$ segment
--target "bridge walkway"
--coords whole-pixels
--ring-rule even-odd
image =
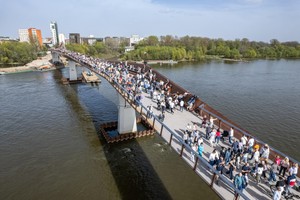
[[[160,136],[168,143],[169,143],[173,150],[182,157],[182,158],[195,172],[198,175],[223,199],[234,199],[235,195],[232,183],[227,177],[220,175],[219,184],[216,184],[215,180],[216,176],[214,172],[210,168],[209,163],[205,161],[203,162],[196,158],[197,163],[191,161],[191,150],[188,146],[183,148],[181,137],[182,139],[182,133],[188,123],[194,123],[201,124],[201,119],[196,115],[184,109],[183,112],[176,110],[174,114],[169,113],[171,112],[166,112],[166,116],[163,122],[164,126],[157,122],[158,116],[161,111],[155,108],[153,113],[154,117],[147,119],[150,124],[154,124],[154,127],[157,131]],[[138,106],[134,103],[133,98],[128,98],[127,94],[121,88],[122,86],[112,82],[106,75],[106,79],[110,81],[117,91],[129,102],[130,102],[133,108],[144,117],[146,117],[147,113],[146,107],[150,105],[156,105],[156,102],[151,99],[149,94],[142,92],[142,100],[141,102],[143,106]],[[245,198],[240,196],[239,199],[259,199],[264,200],[271,199],[268,186],[262,186],[258,187],[251,181],[247,189],[243,191]],[[213,151],[213,147],[209,146],[207,141],[204,142],[204,151],[203,158],[208,161],[209,154]],[[203,137],[205,133],[204,128],[199,128],[200,131]],[[177,137],[172,136],[171,132],[176,134]],[[222,143],[222,146],[229,146],[225,143]],[[220,146],[216,146],[216,149],[220,150]],[[97,73],[100,74],[105,77],[102,73]]]
[[[182,138],[183,136],[183,131],[185,130],[188,123],[191,124],[195,123],[198,125],[198,129],[204,141],[204,145],[203,158],[208,161],[209,156],[215,147],[219,152],[222,146],[225,147],[229,147],[229,143],[226,141],[220,141],[219,145],[215,145],[214,147],[209,145],[209,141],[205,140],[205,128],[200,128],[202,121],[198,116],[185,109],[182,112],[175,108],[174,114],[169,113],[171,112],[166,112],[165,116],[164,123]],[[242,192],[251,199],[258,199],[262,200],[266,199],[270,199],[269,191],[269,186],[265,184],[258,185],[254,182],[254,178],[250,178],[250,183],[247,188]],[[213,184],[215,191],[222,197],[226,199],[233,199],[234,192],[226,182],[224,182],[220,179],[218,184]],[[214,175],[215,174],[204,165],[200,164],[201,160],[197,165],[195,172],[199,175],[210,185]],[[193,168],[195,167],[195,162],[192,162],[191,157],[191,150],[184,149],[182,153],[182,157],[185,162]],[[172,148],[179,154],[181,154],[182,145],[177,139],[173,137],[171,144]],[[143,97],[142,102],[145,106],[151,105],[155,105],[157,103],[150,99],[148,94],[143,93]],[[167,141],[169,142],[171,137],[169,131],[163,129],[161,136]],[[161,112],[160,110],[154,109],[154,113],[157,117]],[[157,125],[156,130],[160,130],[159,124]],[[227,177],[225,178],[230,182],[233,182]],[[226,169],[229,167],[227,165]]]
[[[164,122],[159,122],[157,117],[160,111],[154,108],[153,116],[151,119],[147,119],[155,128],[165,141],[169,143],[173,150],[180,155],[183,159],[200,177],[207,182],[214,191],[223,199],[232,199],[236,197],[234,194],[234,188],[231,180],[225,175],[220,175],[219,184],[215,184],[215,179],[218,172],[209,165],[207,161],[210,153],[212,152],[214,148],[210,146],[208,142],[204,139],[204,153],[202,158],[196,155],[196,162],[191,162],[191,148],[183,142],[182,135],[188,123],[194,123],[201,124],[201,118],[191,112],[184,110],[182,112],[175,109],[175,113],[173,114],[166,112],[166,116]],[[134,102],[132,97],[128,97],[124,88],[117,83],[109,79],[108,75],[88,65],[88,68],[108,80],[112,85],[132,106],[139,113],[145,118],[147,113],[147,106],[157,104],[151,99],[150,99],[148,94],[142,93],[142,97],[141,103],[143,104],[137,106]],[[269,185],[265,183],[262,183],[258,185],[255,183],[254,178],[249,177],[250,181],[248,187],[241,193],[237,191],[240,195],[240,199],[271,199]],[[220,145],[215,146],[216,150],[220,150],[221,146],[229,147],[228,143],[220,141]],[[206,134],[204,128],[198,128],[203,136]],[[298,191],[293,191],[293,193],[300,195]],[[82,61],[78,60],[79,64]]]
[[[141,102],[143,106],[136,106],[133,102],[132,98],[128,98],[121,86],[114,82],[115,89],[136,109],[136,111],[146,117],[147,113],[146,107],[152,105],[154,108],[153,113],[154,117],[147,119],[150,124],[154,124],[154,127],[164,140],[169,143],[173,150],[182,157],[182,158],[195,172],[197,174],[223,199],[234,199],[234,191],[232,188],[232,182],[227,175],[221,175],[217,185],[215,179],[215,173],[209,169],[208,163],[204,163],[196,158],[196,162],[191,161],[191,149],[182,145],[183,141],[182,138],[183,132],[188,124],[196,123],[201,134],[204,140],[204,151],[203,158],[208,161],[209,156],[213,149],[221,150],[221,147],[230,147],[228,141],[220,141],[219,145],[210,146],[208,141],[205,138],[205,129],[200,127],[202,120],[199,116],[185,109],[181,112],[176,107],[174,114],[165,111],[165,118],[163,122],[163,126],[159,123],[156,122],[161,111],[156,108],[156,101],[152,100],[149,94],[143,92]],[[270,186],[267,181],[266,184],[263,179],[260,184],[256,185],[255,178],[249,175],[249,184],[246,189],[243,190],[244,198],[240,196],[239,199],[256,199],[263,200],[272,199],[271,195]],[[294,194],[300,195],[298,191],[293,190]],[[172,136],[171,132],[176,134],[177,137]],[[242,169],[238,169],[234,174],[238,173]],[[224,172],[228,169],[227,165]]]

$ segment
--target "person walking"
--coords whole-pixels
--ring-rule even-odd
[[[216,133],[217,132],[213,129],[210,133],[209,140],[210,146],[213,147],[214,145]]]
[[[188,134],[186,130],[183,135],[183,139],[186,144],[188,144]]]
[[[260,180],[263,173],[264,168],[262,163],[259,163],[256,171],[256,180],[257,186],[260,182]]]
[[[147,106],[148,110],[147,114],[147,118],[150,118],[151,120],[153,112],[153,108],[152,105],[148,105],[150,106]]]
[[[206,128],[207,120],[207,118],[205,114],[202,120],[201,128]]]
[[[181,98],[179,105],[180,105],[180,111],[183,112],[184,102]]]
[[[193,144],[192,145],[191,157],[191,161],[194,162],[195,162],[195,152],[197,152],[197,144],[195,143]]]
[[[260,158],[262,161],[266,161],[266,163],[269,157],[269,154],[270,152],[268,144],[265,144],[263,148],[261,148],[260,153]]]
[[[208,140],[210,136],[210,134],[212,130],[208,125],[206,128],[206,139]]]
[[[289,159],[290,158],[286,157],[281,161],[279,173],[280,176],[282,172],[283,173],[282,175],[284,178],[287,168],[288,170],[289,164]]]
[[[219,144],[221,137],[221,133],[220,129],[217,129],[216,135],[215,138],[215,143],[218,144]]]
[[[235,188],[236,188],[242,192],[244,188],[242,187],[245,185],[245,181],[243,176],[241,172],[239,172],[239,173],[235,175],[234,180],[234,184]]]
[[[276,180],[276,171],[278,167],[277,163],[275,161],[274,164],[273,162],[269,168],[269,177],[268,181],[270,185],[272,180],[274,183]]]
[[[297,163],[293,163],[292,167],[290,167],[289,172],[289,174],[292,174],[297,175],[298,171],[298,164]]]
[[[210,116],[209,125],[212,129],[214,126],[214,121],[218,119],[216,118],[212,118],[214,117]]]
[[[214,166],[216,164],[216,160],[220,159],[219,158],[219,156],[216,149],[215,148],[211,154],[210,154],[209,158],[209,162],[211,166]]]
[[[280,200],[282,195],[282,192],[280,187],[276,187],[276,190],[273,195],[273,200]]]
[[[217,160],[216,169],[221,175],[223,174],[223,170],[225,165],[225,162],[223,157],[220,157],[218,161]],[[219,185],[219,175],[217,175],[216,178],[216,184]]]
[[[232,140],[234,136],[234,129],[232,126],[229,132],[229,144],[232,144],[234,142]]]
[[[295,174],[291,174],[287,177],[285,191],[285,196],[289,195],[291,193],[291,189],[295,186],[297,179],[296,180],[296,176]]]
[[[202,157],[204,149],[203,143],[202,141],[198,147],[198,152],[199,156],[201,156]]]
[[[253,147],[255,142],[254,138],[249,136],[248,143],[247,141],[248,148],[251,154],[253,151]]]
[[[174,113],[174,107],[175,105],[173,101],[171,100],[169,103],[170,107],[170,111],[173,115]]]

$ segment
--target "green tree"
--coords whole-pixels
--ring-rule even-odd
[[[13,42],[8,41],[0,43],[0,62],[5,64],[14,63],[18,63],[22,65],[32,61],[33,60],[37,58],[37,53],[38,53],[34,45],[24,42]]]
[[[150,36],[145,40],[147,45],[152,46],[157,46],[159,43],[158,37],[156,36]]]
[[[256,58],[257,56],[257,54],[255,50],[251,48],[249,48],[244,52],[243,57],[246,58]]]

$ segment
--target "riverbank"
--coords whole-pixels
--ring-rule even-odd
[[[252,60],[241,59],[243,58],[239,59],[223,58],[224,57],[217,56],[205,55],[207,56],[203,56],[200,60],[191,59],[193,60],[181,59],[183,60],[147,60],[146,63],[150,65],[155,64],[178,64],[180,62],[191,62],[208,61],[216,61],[233,62],[243,62],[247,63],[251,61]],[[143,64],[146,62],[144,61],[138,61],[126,60],[129,62],[134,62],[138,64]]]
[[[46,56],[40,57],[37,59],[23,66],[14,67],[0,68],[0,74],[21,73],[19,72],[41,71],[50,70],[55,69],[55,66],[50,62],[51,58],[51,54],[49,51]]]
[[[146,63],[149,64],[177,64],[178,62],[179,61],[169,60],[147,60]],[[143,64],[146,62],[144,61],[134,61],[138,64]]]

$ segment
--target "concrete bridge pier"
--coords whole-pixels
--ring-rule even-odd
[[[74,81],[76,80],[77,82],[77,73],[75,63],[73,60],[69,60],[68,62],[69,72],[69,79],[70,81]]]
[[[52,58],[52,63],[56,63],[61,62],[60,59],[59,53],[55,52],[51,52]]]
[[[118,93],[118,98],[119,102],[118,109],[118,130],[119,134],[123,134],[128,133],[137,132],[136,113],[135,111],[128,102],[126,102],[124,98]]]

